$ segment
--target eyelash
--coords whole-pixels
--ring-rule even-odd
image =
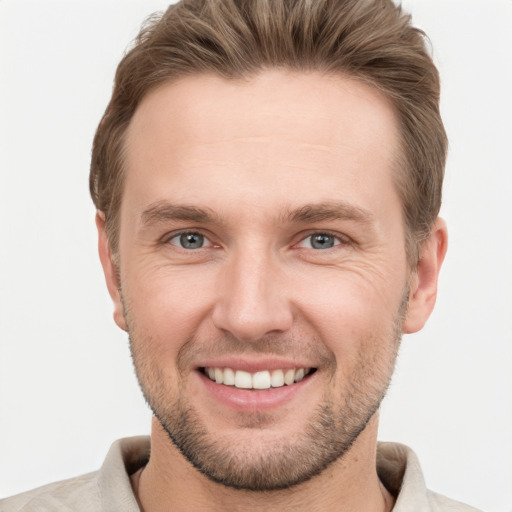
[[[342,245],[348,245],[351,243],[351,239],[345,235],[328,231],[313,231],[304,236],[293,246],[296,247],[301,244],[314,237],[319,237],[323,236],[333,238],[335,241],[334,246],[325,248],[303,247],[301,249],[312,249],[316,251],[321,251],[333,248]],[[208,236],[199,230],[184,230],[186,231],[175,232],[164,236],[159,242],[163,245],[170,244],[172,240],[182,236],[191,235],[198,235],[204,238],[205,241],[209,242],[209,246],[215,246]],[[201,247],[194,249],[188,249],[177,244],[171,244],[183,250],[192,251],[202,249],[208,247]]]
[[[314,231],[309,233],[299,241],[297,245],[301,244],[309,239],[315,237],[319,237],[323,236],[332,238],[335,240],[335,244],[333,246],[326,249],[315,249],[319,251],[324,250],[331,249],[337,246],[343,245],[347,245],[351,243],[351,239],[345,235],[338,233],[327,231]]]
[[[160,241],[163,246],[168,244],[175,245],[181,249],[186,250],[194,250],[192,249],[187,249],[176,244],[171,244],[171,240],[175,239],[182,236],[191,235],[198,235],[204,238],[204,240],[208,242],[213,246],[214,244],[207,235],[203,233],[199,230],[186,230],[184,231],[176,232],[165,235]],[[201,247],[196,249],[197,250],[205,247]]]

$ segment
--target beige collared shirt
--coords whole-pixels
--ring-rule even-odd
[[[133,437],[116,441],[112,446],[100,470],[95,472],[67,480],[50,484],[0,501],[0,512],[140,512],[137,502],[132,489],[129,475],[133,473],[147,462],[149,454],[149,437]],[[404,445],[392,443],[379,443],[377,464],[379,477],[384,484],[397,498],[393,512],[478,512],[478,510],[430,491],[426,487],[418,460],[413,451]]]

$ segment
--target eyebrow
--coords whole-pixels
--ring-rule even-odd
[[[284,219],[294,223],[313,223],[334,220],[349,220],[357,222],[361,224],[368,225],[374,223],[374,216],[370,212],[359,207],[343,201],[337,202],[325,202],[305,205],[295,210],[289,211],[285,213]]]
[[[298,208],[284,211],[281,216],[282,222],[297,224],[307,224],[325,221],[340,220],[350,220],[365,225],[371,225],[374,221],[374,216],[368,211],[344,201],[306,204]],[[223,224],[221,217],[211,209],[188,205],[176,205],[164,200],[152,204],[141,213],[141,221],[144,226],[164,222],[177,221],[194,222],[207,224],[212,223]]]
[[[143,225],[148,225],[161,222],[178,221],[188,221],[202,223],[220,222],[219,216],[211,210],[188,205],[175,205],[165,201],[160,201],[151,205],[141,213],[141,220]]]

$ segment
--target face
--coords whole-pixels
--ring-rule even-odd
[[[129,331],[135,367],[144,395],[172,442],[195,467],[213,480],[232,487],[263,490],[282,488],[305,481],[345,454],[377,411],[392,374],[407,303],[409,281],[401,207],[393,182],[399,137],[393,109],[376,90],[347,78],[265,71],[249,81],[228,81],[212,76],[196,76],[157,88],[142,101],[129,127],[126,145],[126,179],[121,210],[118,284],[113,271],[106,270],[119,326]]]

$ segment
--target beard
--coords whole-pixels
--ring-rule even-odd
[[[152,353],[152,335],[138,331],[125,304],[125,315],[127,320],[131,351],[135,369],[144,397],[171,441],[188,462],[212,481],[231,488],[252,491],[273,491],[287,488],[303,483],[321,473],[334,462],[343,458],[377,412],[390,384],[402,334],[401,327],[406,314],[409,290],[404,290],[401,304],[385,334],[370,336],[361,343],[356,363],[337,396],[333,397],[328,383],[322,398],[307,418],[300,409],[288,414],[290,421],[304,421],[304,426],[301,432],[288,437],[276,437],[271,429],[273,420],[272,413],[252,412],[238,428],[249,434],[241,436],[216,432],[202,419],[186,391],[186,375],[196,354],[204,355],[208,351],[198,340],[191,338],[182,346],[177,359],[177,374],[181,377],[174,386],[170,385],[164,370]],[[334,355],[327,350],[321,341],[308,341],[283,336],[267,337],[249,346],[229,337],[220,338],[210,345],[217,347],[212,354],[261,353],[278,356],[296,352],[299,346],[302,354],[315,356],[309,360],[322,360],[321,371],[330,373],[329,382],[336,378],[336,365]]]

